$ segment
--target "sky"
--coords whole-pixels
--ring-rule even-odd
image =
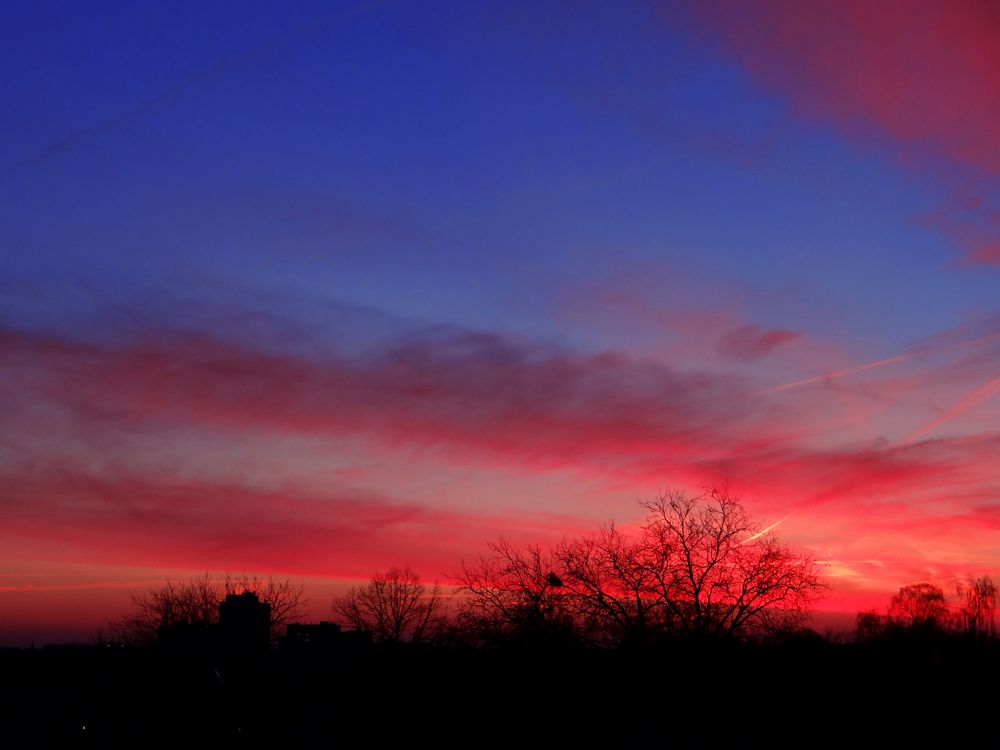
[[[543,544],[592,530],[610,518],[626,528],[642,522],[641,503],[664,491],[727,486],[786,543],[823,564],[827,610],[849,612],[881,606],[903,584],[931,580],[950,592],[967,577],[1000,572],[1000,128],[1000,6],[971,0],[555,3],[247,2],[235,3],[10,3],[0,34],[0,644],[88,637],[127,608],[130,591],[207,571],[269,572],[307,584],[313,620],[328,616],[331,591],[394,565],[410,564],[428,580],[442,581],[495,537]]]

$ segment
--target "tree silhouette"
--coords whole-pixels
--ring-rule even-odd
[[[826,586],[819,579],[820,568],[811,558],[797,554],[754,521],[739,499],[723,489],[712,489],[700,497],[689,497],[680,493],[666,493],[645,504],[648,514],[643,530],[646,544],[652,547],[654,586],[668,612],[668,621],[682,633],[736,636],[764,630],[794,626],[802,622]]]
[[[163,632],[177,627],[214,624],[218,621],[219,604],[227,594],[251,592],[271,605],[270,623],[272,638],[279,635],[284,626],[298,618],[306,604],[303,587],[288,580],[279,581],[272,577],[264,578],[257,576],[227,574],[223,583],[217,582],[207,573],[186,581],[168,581],[161,587],[131,594],[131,611],[113,625],[113,629],[121,640],[138,645],[147,645],[155,642]]]
[[[376,572],[366,585],[353,587],[343,595],[335,598],[333,602],[333,610],[342,621],[358,630],[370,632],[375,641],[396,642],[404,641],[419,642],[427,638],[440,617],[443,602],[440,587],[435,585],[429,589],[421,581],[421,577],[408,566],[401,568],[395,567],[384,573]]]
[[[989,576],[983,576],[964,584],[959,584],[957,588],[957,594],[964,599],[961,609],[961,614],[964,626],[967,632],[978,634],[995,634],[995,611],[997,600],[997,587]]]
[[[642,505],[648,513],[638,532],[627,536],[611,523],[595,534],[561,542],[550,554],[535,546],[518,549],[502,539],[489,545],[489,552],[470,565],[463,560],[456,578],[462,598],[462,618],[483,632],[536,632],[571,627],[581,636],[600,643],[632,643],[672,634],[738,637],[801,624],[826,586],[819,580],[819,566],[806,556],[795,554],[751,518],[739,499],[722,490],[711,490],[698,498],[670,492]]]
[[[522,550],[502,538],[487,544],[488,551],[473,562],[461,559],[459,572],[452,577],[458,585],[459,623],[473,639],[481,642],[496,643],[512,639],[531,643],[566,638],[573,630],[572,620],[563,591],[563,580],[556,570],[559,560],[544,553],[540,547],[529,544]]]
[[[562,542],[556,549],[554,555],[564,583],[566,600],[585,636],[590,640],[605,644],[642,643],[663,630],[665,611],[664,603],[656,592],[657,572],[661,567],[659,551],[644,538],[633,539],[623,533],[611,523],[600,528],[596,534]]]
[[[134,645],[148,645],[154,643],[164,631],[178,627],[212,623],[218,620],[218,605],[222,597],[220,586],[207,573],[187,581],[166,581],[163,586],[146,591],[130,593],[131,611],[112,626],[119,638]]]
[[[856,618],[855,637],[858,642],[871,642],[876,641],[884,637],[887,631],[887,618],[874,610],[857,613]]]
[[[889,608],[889,613],[899,624],[915,628],[939,628],[949,621],[949,612],[943,590],[934,584],[924,582],[904,586],[892,597]]]

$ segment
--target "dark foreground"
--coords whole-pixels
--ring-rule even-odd
[[[1000,697],[1000,650],[996,641],[948,640],[841,645],[805,638],[773,646],[680,643],[634,651],[608,651],[566,648],[490,650],[371,646],[324,653],[270,653],[238,658],[103,646],[0,651],[3,717],[1,746],[94,746],[205,742],[220,746],[274,744],[354,747],[394,743],[471,746],[513,743],[530,745],[604,741],[615,747],[638,742],[687,747],[736,741],[785,746],[825,745],[831,742],[943,738],[973,734],[979,724],[994,738]]]

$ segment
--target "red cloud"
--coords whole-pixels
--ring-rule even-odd
[[[735,380],[705,373],[684,373],[617,353],[580,355],[557,352],[484,334],[463,333],[406,341],[367,360],[318,355],[314,358],[266,353],[207,336],[146,335],[124,346],[71,343],[9,332],[3,334],[0,363],[22,374],[27,392],[65,404],[91,422],[137,423],[152,420],[304,434],[363,434],[398,444],[438,446],[459,454],[492,455],[502,462],[544,467],[603,463],[609,469],[634,457],[700,455],[718,451],[734,428],[753,417],[757,407]]]
[[[963,548],[935,546],[934,529],[961,529],[966,546],[988,562],[996,557],[981,541],[995,528],[996,515],[983,509],[994,488],[996,438],[988,435],[893,446],[884,440],[836,447],[822,441],[831,391],[823,387],[764,397],[740,380],[706,373],[687,373],[618,353],[574,354],[485,334],[449,333],[409,340],[365,357],[338,356],[318,349],[310,356],[257,350],[215,336],[146,333],[119,344],[84,343],[9,330],[0,334],[0,364],[6,388],[0,392],[0,482],[0,532],[9,555],[190,568],[274,570],[278,574],[365,576],[378,566],[409,561],[431,575],[450,570],[460,553],[471,554],[499,531],[554,540],[590,523],[563,500],[559,516],[512,501],[508,510],[488,517],[463,509],[460,497],[443,497],[454,510],[353,491],[306,492],[293,482],[280,489],[262,489],[240,479],[238,457],[228,479],[205,479],[83,449],[94,438],[153,433],[169,441],[172,428],[230,435],[235,443],[247,436],[361,436],[376,458],[385,449],[431,449],[434,459],[533,472],[570,468],[576,476],[614,482],[639,500],[666,484],[696,486],[729,480],[768,524],[792,514],[782,528],[793,542],[836,547],[827,556],[850,581],[885,591],[890,576],[876,580],[864,561],[894,553],[898,571],[916,569],[927,559],[962,560]],[[976,327],[922,343],[953,346],[980,332]],[[901,537],[895,548],[886,549],[886,533]],[[965,571],[956,561],[947,570]]]
[[[570,468],[644,487],[664,481],[710,483],[727,477],[749,491],[786,492],[800,503],[819,498],[855,496],[870,487],[904,489],[912,482],[942,483],[961,456],[948,455],[942,464],[942,443],[896,448],[879,443],[850,449],[808,448],[810,411],[787,412],[730,378],[703,373],[685,373],[618,354],[578,355],[553,351],[484,334],[460,333],[407,341],[369,358],[272,354],[207,336],[148,334],[120,345],[83,344],[7,331],[0,361],[19,390],[2,420],[17,420],[14,402],[41,401],[69,409],[84,431],[169,423],[199,428],[314,435],[361,435],[391,446],[434,448],[438,457],[534,470]],[[11,422],[8,434],[17,435],[21,428]]]
[[[803,112],[833,119],[854,130],[866,123],[904,143],[935,148],[948,157],[994,173],[1000,172],[1000,87],[1000,7],[988,0],[914,0],[910,2],[868,2],[864,0],[821,0],[805,3],[792,0],[768,0],[744,5],[722,2],[699,3],[697,8],[754,75],[790,96]]]
[[[1000,265],[1000,243],[992,243],[979,246],[967,254],[964,259],[968,264],[996,265]]]
[[[715,32],[725,46],[756,80],[786,96],[801,114],[833,122],[852,137],[877,135],[890,140],[907,162],[915,156],[948,161],[966,168],[962,181],[966,186],[1000,174],[1000,71],[1000,5],[990,0],[913,0],[909,2],[854,0],[767,0],[743,4],[710,0],[692,5],[695,14]],[[997,264],[998,209],[985,195],[974,192],[930,221],[967,251],[962,259],[965,264]]]
[[[321,495],[290,488],[268,492],[236,483],[78,468],[29,466],[0,475],[5,491],[0,507],[0,536],[10,554],[19,550],[37,558],[131,566],[266,570],[282,574],[363,577],[386,565],[412,563],[433,579],[454,568],[459,555],[467,553],[469,540],[489,540],[500,530],[527,537],[554,536],[574,526],[572,519],[538,512],[531,519],[446,511],[412,503],[390,502],[383,498],[358,491]]]

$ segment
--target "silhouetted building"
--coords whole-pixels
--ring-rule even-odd
[[[270,620],[271,608],[269,603],[260,601],[257,595],[251,592],[246,592],[239,594],[228,594],[219,607],[219,638],[226,649],[238,651],[266,651],[270,644]]]

